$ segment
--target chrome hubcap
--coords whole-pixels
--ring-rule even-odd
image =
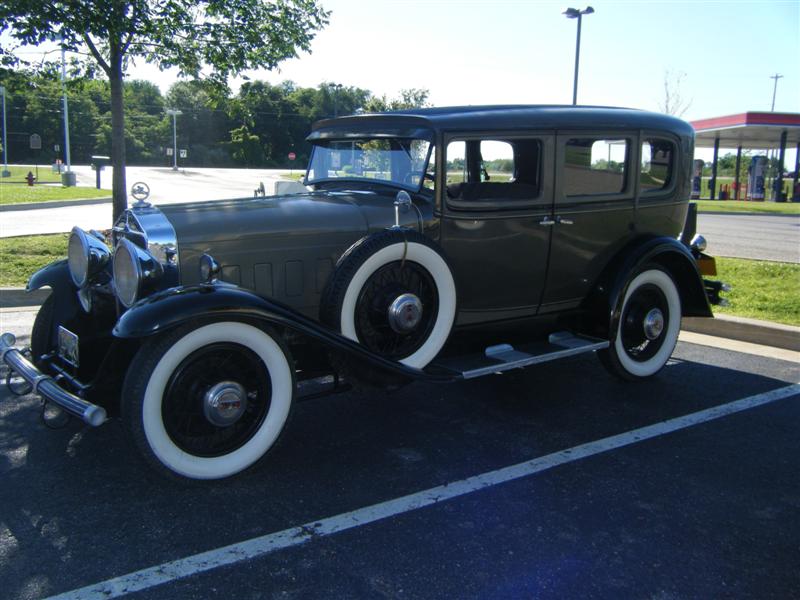
[[[204,395],[203,404],[204,414],[208,421],[217,426],[223,427],[231,425],[238,421],[247,408],[247,396],[245,388],[239,383],[231,381],[223,381],[212,386]]]
[[[650,310],[644,318],[643,325],[644,333],[648,340],[654,340],[658,338],[663,331],[665,323],[663,314],[660,309],[655,308]]]
[[[415,329],[421,321],[423,309],[420,299],[415,294],[406,293],[399,296],[389,305],[387,314],[390,327],[397,333],[407,333]]]

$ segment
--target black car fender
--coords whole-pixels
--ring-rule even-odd
[[[63,259],[49,264],[34,273],[27,282],[26,289],[27,293],[47,287],[51,288],[51,292],[55,297],[53,320],[55,324],[66,322],[82,311],[77,295],[77,291],[70,274],[67,260]]]
[[[112,331],[115,337],[125,339],[139,339],[154,335],[191,321],[219,319],[247,320],[290,330],[337,352],[345,353],[373,368],[386,371],[414,380],[422,379],[433,382],[446,382],[459,378],[451,373],[429,368],[425,371],[407,366],[373,353],[360,344],[345,337],[289,307],[248,290],[228,283],[215,282],[184,287],[172,288],[152,295],[140,301],[123,313]]]
[[[655,264],[667,271],[673,278],[680,294],[683,316],[700,317],[713,317],[701,275],[691,251],[678,240],[667,237],[651,237],[634,240],[614,256],[604,269],[593,290],[584,303],[583,308],[596,317],[605,316],[591,320],[591,333],[607,339],[615,329],[620,316],[620,299],[624,297],[632,277],[646,265]]]

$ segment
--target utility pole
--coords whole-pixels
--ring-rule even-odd
[[[771,112],[774,112],[775,108],[776,93],[778,80],[784,76],[777,73],[769,78],[774,79],[774,85],[772,101]]]

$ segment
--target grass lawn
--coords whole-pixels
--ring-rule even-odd
[[[800,215],[800,203],[783,202],[779,203],[768,201],[764,202],[721,200],[691,200],[698,205],[698,212],[752,213],[775,214],[783,214]]]
[[[37,171],[36,167],[24,166],[17,166],[9,165],[8,170],[11,174],[8,178],[0,178],[0,183],[15,182],[20,182],[24,181],[27,174],[31,171],[36,177]],[[61,182],[61,173],[53,172],[50,165],[40,165],[38,169],[38,176],[37,181],[48,182]],[[3,168],[0,164],[0,172]]]
[[[731,291],[722,295],[732,303],[730,307],[714,307],[715,312],[800,326],[800,265],[796,264],[717,257],[718,278],[733,286]],[[0,287],[24,287],[29,277],[39,268],[53,261],[66,257],[68,234],[47,235],[0,238]]]
[[[791,325],[800,326],[800,264],[785,263],[716,257],[718,274],[716,278],[731,285],[733,290],[722,295],[732,304],[728,307],[713,307],[715,313],[719,313],[777,322]]]
[[[16,237],[10,238],[0,238],[0,287],[24,287],[28,279],[35,271],[49,263],[66,257],[68,234],[58,234]]]
[[[26,185],[10,184],[0,184],[0,205],[8,205],[26,203],[93,198],[110,197],[112,192],[108,190],[85,187],[65,187],[58,185],[42,185],[31,187]]]

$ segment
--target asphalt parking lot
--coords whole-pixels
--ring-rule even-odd
[[[32,397],[11,401],[5,388],[0,393],[0,597],[143,598],[790,598],[800,591],[800,392],[800,367],[795,363],[680,342],[672,361],[656,379],[642,384],[624,384],[609,377],[592,355],[449,386],[413,385],[391,394],[346,394],[299,403],[283,442],[264,467],[228,482],[205,485],[180,485],[155,478],[131,452],[118,422],[90,431],[75,423],[55,432],[39,425],[39,403]]]

